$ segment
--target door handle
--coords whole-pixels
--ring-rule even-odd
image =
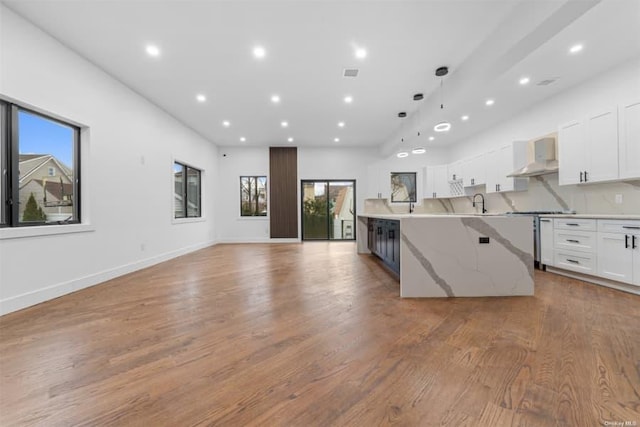
[[[633,249],[637,248],[636,241],[636,237],[638,236],[632,235],[632,249]]]
[[[395,239],[395,230],[389,230],[388,235],[391,240]]]
[[[628,241],[629,236],[625,234],[625,249],[629,248]]]
[[[580,171],[580,181],[582,184],[583,180],[583,173],[584,172]]]
[[[587,175],[587,171],[584,171],[584,182],[587,182],[588,180]]]

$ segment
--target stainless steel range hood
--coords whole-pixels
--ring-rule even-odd
[[[558,162],[556,158],[556,141],[554,137],[547,137],[530,141],[527,152],[528,156],[528,161],[527,165],[515,171],[508,175],[510,177],[528,177],[554,173],[558,171]]]

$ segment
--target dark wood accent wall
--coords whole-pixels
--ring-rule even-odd
[[[270,173],[269,177],[270,181],[270,234],[271,238],[298,238],[297,185],[297,147],[270,147]]]

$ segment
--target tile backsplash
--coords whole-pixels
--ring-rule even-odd
[[[529,178],[527,191],[488,194],[484,192],[484,186],[479,187],[475,192],[483,194],[485,199],[485,207],[489,213],[499,213],[513,211],[574,211],[580,214],[640,214],[640,180],[606,183],[558,186],[558,173]],[[479,212],[481,208],[472,206],[472,192],[469,196],[444,199],[425,199],[415,206],[414,213],[470,213]],[[366,199],[364,207],[364,213],[408,213],[408,203],[389,203],[387,199]]]

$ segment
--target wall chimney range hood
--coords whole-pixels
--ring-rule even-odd
[[[508,177],[530,177],[554,173],[558,171],[558,162],[556,158],[556,141],[554,137],[546,137],[536,140],[530,141],[527,151],[527,165],[509,174]]]

